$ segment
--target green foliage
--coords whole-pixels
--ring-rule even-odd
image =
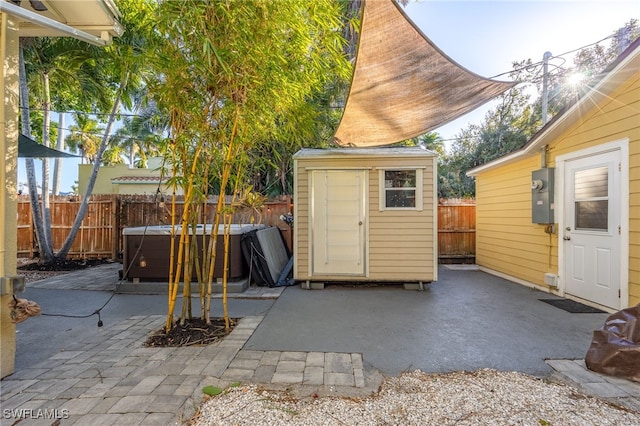
[[[194,130],[183,127],[180,132],[186,144],[198,139],[206,139],[207,148],[200,154],[205,155],[219,151],[232,131],[232,117],[238,117],[235,137],[241,138],[244,147],[241,158],[250,169],[245,182],[264,194],[291,193],[291,155],[304,146],[324,146],[331,136],[339,118],[339,111],[331,107],[343,92],[344,82],[348,81],[350,67],[343,54],[344,41],[338,32],[342,25],[340,4],[329,1],[309,2],[301,1],[258,1],[254,2],[198,2],[196,7],[176,2],[168,2],[160,7],[161,28],[166,28],[156,63],[159,78],[151,84],[154,97],[160,107],[177,119],[176,102],[180,102],[180,111],[186,123],[208,123],[207,127]],[[220,191],[220,177],[215,173],[208,173],[211,193]],[[205,162],[210,165],[220,165],[221,156],[215,157]]]
[[[640,29],[637,19],[633,19],[615,32],[609,45],[605,47],[599,43],[579,51],[573,59],[573,66],[565,67],[561,64],[551,67],[550,74],[549,109],[551,117],[556,114],[589,90],[605,68],[616,59],[626,45],[640,37]],[[582,75],[582,79],[577,83],[570,83],[570,77],[576,74]],[[539,108],[540,98],[535,106]]]
[[[39,110],[46,97],[42,76],[49,75],[52,109],[63,110],[71,109],[84,110],[97,110],[103,112],[107,110],[113,98],[113,92],[109,86],[104,70],[99,64],[100,54],[105,53],[98,48],[88,48],[86,43],[73,38],[65,37],[36,37],[26,39],[24,45],[25,65],[30,92],[30,107],[34,110]]]
[[[207,386],[203,387],[202,391],[207,395],[212,396],[216,396],[222,394],[224,390],[221,388],[209,385],[210,386]]]
[[[514,70],[510,75],[513,80],[529,83],[529,87],[535,87],[539,94],[533,102],[525,90],[526,85],[520,84],[497,98],[496,106],[487,113],[482,123],[470,125],[460,131],[451,147],[449,154],[442,158],[439,164],[438,191],[440,197],[448,198],[469,197],[475,196],[475,180],[465,175],[467,171],[522,148],[527,142],[542,126],[542,73],[540,64],[534,64],[529,60],[513,63]],[[552,61],[549,70],[549,86],[548,109],[549,119],[573,102],[589,88],[598,76],[619,54],[622,39],[620,29],[616,33],[608,49],[598,44],[582,50],[575,57],[573,67],[566,67]],[[640,34],[637,20],[633,20],[625,25],[627,41],[634,41]],[[567,78],[573,73],[580,73],[586,77],[578,87],[567,84]]]
[[[497,106],[486,114],[484,122],[478,125],[471,125],[460,132],[452,146],[451,154],[442,160],[439,167],[438,186],[439,197],[446,198],[458,198],[473,197],[475,193],[475,181],[466,175],[467,171],[513,151],[521,148],[537,129],[538,123],[533,114],[528,95],[518,88],[514,88],[499,97]]]
[[[159,3],[155,24],[156,35],[153,62],[156,78],[149,80],[149,90],[159,109],[169,117],[169,140],[165,154],[174,177],[182,176],[181,185],[185,194],[184,211],[181,221],[183,228],[197,220],[207,194],[217,190],[220,194],[212,229],[231,219],[229,214],[251,183],[248,177],[254,170],[275,168],[286,170],[289,152],[301,141],[318,134],[318,114],[312,103],[337,76],[348,78],[349,64],[342,52],[344,41],[340,35],[341,21],[339,4],[330,0],[306,1],[255,0],[230,2],[211,1]],[[191,266],[189,237],[181,234],[178,249],[175,278],[170,268],[169,311],[166,326],[170,328],[182,267],[187,272]],[[210,289],[211,272],[206,264],[215,264],[208,257],[198,274],[203,318],[209,315],[210,291],[204,296],[208,277]],[[232,205],[226,205],[225,193],[232,194]],[[223,296],[224,317],[228,327],[226,300]],[[218,233],[212,233],[213,246]],[[268,155],[270,160],[262,161]]]
[[[95,160],[96,154],[100,145],[101,140],[104,129],[99,122],[90,118],[85,114],[75,114],[75,124],[70,127],[71,133],[65,138],[65,142],[69,149],[75,153],[79,152],[92,164]]]

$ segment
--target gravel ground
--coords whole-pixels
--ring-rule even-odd
[[[29,283],[41,280],[58,275],[67,274],[74,271],[49,271],[27,270],[18,270],[17,273],[25,277],[25,282]],[[18,257],[17,264],[18,267],[33,263],[37,263],[37,259],[19,258]]]
[[[26,283],[30,283],[42,280],[51,277],[66,274],[72,271],[54,271],[56,272],[50,271],[18,271],[18,275],[24,275]]]
[[[617,407],[602,400],[584,395],[568,385],[554,383],[521,373],[485,369],[474,372],[457,372],[445,374],[428,374],[417,371],[386,379],[376,395],[365,398],[313,397],[295,398],[289,392],[266,390],[254,385],[230,388],[225,392],[204,402],[190,424],[194,426],[227,425],[434,425],[640,425],[640,413]]]

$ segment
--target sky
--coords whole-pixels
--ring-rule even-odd
[[[471,71],[484,77],[491,77],[513,70],[512,62],[530,59],[534,62],[541,61],[545,52],[559,55],[599,41],[611,35],[631,19],[640,19],[640,1],[618,0],[591,1],[553,0],[524,1],[516,0],[491,1],[473,0],[460,1],[436,0],[421,0],[412,2],[403,10],[431,41],[456,62]],[[469,124],[478,124],[492,105],[488,104],[446,125],[434,130],[446,140],[455,137],[458,132]],[[501,76],[496,79],[508,80],[508,76]],[[601,45],[608,46],[608,40]]]
[[[512,70],[512,62],[530,59],[534,62],[540,61],[547,50],[556,56],[591,44],[610,36],[616,30],[632,19],[640,19],[640,0],[595,0],[589,1],[555,0],[522,1],[518,0],[489,1],[477,0],[412,0],[404,10],[411,20],[443,51],[456,62],[471,71],[484,77],[492,77]],[[488,104],[436,130],[445,140],[454,138],[458,132],[469,124],[476,124],[481,122],[487,110],[492,105]],[[69,192],[77,177],[77,166],[79,160],[65,159],[61,192]],[[26,183],[24,160],[19,160],[18,183]],[[36,173],[40,176],[40,162],[36,160]]]

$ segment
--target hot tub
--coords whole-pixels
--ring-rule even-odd
[[[169,277],[170,252],[171,244],[171,225],[162,225],[161,226],[133,227],[123,229],[123,276],[129,280],[168,281]],[[242,254],[240,242],[243,234],[252,230],[262,228],[266,225],[232,224],[230,230],[229,259],[227,276],[230,281],[248,277],[248,270]],[[214,280],[223,278],[224,245],[223,236],[225,228],[221,224],[218,229],[218,236],[216,248],[216,258],[214,272]],[[207,236],[211,234],[212,225],[197,225],[195,234],[198,239],[199,257],[202,261],[202,239],[205,229]],[[181,226],[176,226],[176,232],[174,252],[177,256],[179,241],[182,230]],[[196,280],[195,269],[191,279]],[[174,263],[174,274],[176,265]]]

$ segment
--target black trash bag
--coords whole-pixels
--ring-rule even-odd
[[[590,370],[603,374],[623,377],[640,382],[640,304],[620,311],[609,316],[602,327],[594,332],[592,341],[585,358],[585,363]]]

